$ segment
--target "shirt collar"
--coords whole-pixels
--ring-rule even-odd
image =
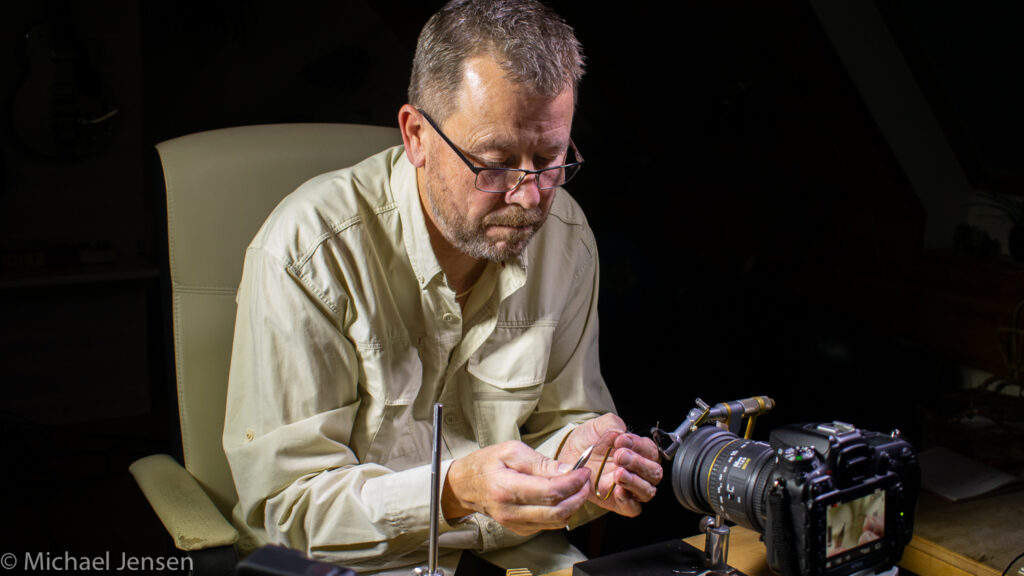
[[[416,169],[408,160],[402,147],[402,152],[395,160],[396,164],[393,168],[391,179],[391,186],[401,216],[403,240],[414,271],[421,289],[425,288],[442,269],[433,251],[418,191]]]

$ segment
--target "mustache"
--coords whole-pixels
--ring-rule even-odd
[[[484,220],[484,225],[514,227],[538,226],[544,222],[545,216],[544,212],[538,207],[530,209],[526,209],[518,207],[511,207],[500,212],[489,214]]]

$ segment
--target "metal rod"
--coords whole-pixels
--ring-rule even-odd
[[[437,574],[438,560],[438,541],[440,506],[441,460],[442,428],[443,403],[434,403],[433,442],[431,469],[431,495],[430,510],[431,516],[430,520],[428,569],[431,576]]]
[[[430,518],[429,531],[428,556],[428,565],[416,567],[411,572],[412,576],[444,576],[444,572],[438,568],[439,536],[441,472],[441,448],[443,440],[442,431],[442,423],[443,405],[435,402],[433,414],[433,440],[431,466]]]
[[[705,533],[705,567],[709,569],[719,569],[727,567],[729,546],[730,529],[725,523],[721,516],[716,515],[715,517],[705,516],[701,521],[700,525],[701,531]]]

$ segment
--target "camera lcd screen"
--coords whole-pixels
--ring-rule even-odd
[[[827,534],[826,557],[831,558],[883,538],[885,527],[885,489],[877,489],[867,495],[844,502],[837,502],[829,507],[826,514]]]

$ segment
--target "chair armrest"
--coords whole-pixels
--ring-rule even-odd
[[[139,459],[129,466],[129,470],[153,509],[173,539],[177,548],[186,551],[193,551],[223,546],[232,546],[238,539],[238,532],[223,516],[191,474],[169,455],[157,454]]]

